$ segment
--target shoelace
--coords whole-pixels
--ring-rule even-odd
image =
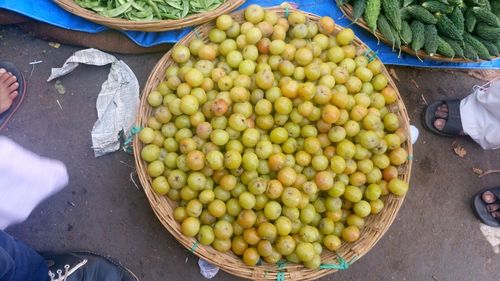
[[[63,270],[60,269],[56,270],[56,274],[50,270],[49,270],[48,274],[50,278],[50,281],[66,281],[68,277],[78,269],[80,268],[87,263],[88,259],[85,259],[79,263],[72,268],[67,264],[64,267],[64,273],[63,275]],[[57,272],[57,276],[56,275]]]

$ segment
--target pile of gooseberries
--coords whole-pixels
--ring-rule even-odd
[[[231,251],[242,258],[245,264],[253,266],[261,260],[273,264],[284,259],[313,269],[320,267],[323,248],[336,252],[344,243],[357,241],[368,215],[378,213],[385,207],[381,197],[391,192],[402,197],[408,189],[407,183],[399,178],[398,167],[407,161],[408,154],[402,145],[407,137],[397,116],[397,93],[389,84],[379,59],[369,61],[360,47],[353,43],[355,36],[351,29],[345,28],[336,33],[334,21],[328,16],[313,22],[297,10],[284,18],[257,5],[250,5],[244,12],[245,22],[240,24],[228,15],[218,16],[206,42],[196,38],[184,45],[176,45],[171,52],[172,65],[166,69],[164,79],[146,98],[153,111],[139,137],[144,146],[140,153],[147,166],[154,191],[179,203],[172,214],[185,236],[194,237],[203,245],[209,245],[221,252]]]

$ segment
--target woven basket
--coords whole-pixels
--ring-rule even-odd
[[[279,266],[265,263],[258,266],[246,266],[242,260],[231,252],[221,253],[211,247],[198,244],[195,239],[186,237],[181,233],[180,224],[173,219],[173,210],[178,204],[165,196],[156,195],[151,186],[151,179],[146,170],[147,163],[141,159],[140,154],[143,145],[136,136],[134,140],[134,153],[137,170],[141,183],[153,209],[160,221],[173,236],[185,247],[198,256],[218,266],[223,270],[234,275],[245,278],[259,280],[274,280],[278,278],[282,280],[313,280],[337,271],[337,269],[324,269],[310,270],[301,265],[288,263]],[[336,254],[325,249],[322,255],[322,262],[331,268],[339,264],[339,256],[349,262],[359,259],[369,251],[383,235],[392,223],[405,198],[391,195],[384,196],[385,207],[379,214],[369,216],[358,240],[353,243],[344,243]],[[136,122],[141,126],[145,126],[148,118],[152,113],[152,108],[148,105],[147,96],[164,78],[165,69],[174,63],[171,58],[171,52],[167,52],[153,69],[143,91],[139,111]],[[403,127],[409,136],[409,118],[405,107],[394,82],[384,66],[384,74],[388,77],[389,83],[396,91],[398,95],[398,99],[394,107]],[[198,27],[176,44],[187,45],[197,35],[207,42],[207,33],[215,25],[211,22]],[[408,161],[399,167],[400,178],[409,183],[412,161]],[[244,22],[243,10],[232,14],[233,19],[239,22]],[[274,7],[267,9],[276,12],[282,17],[285,13],[285,9]],[[406,141],[403,146],[412,156],[412,142]],[[313,14],[305,13],[309,20],[316,21],[320,18]],[[356,37],[355,44],[364,48],[368,48]],[[335,33],[343,29],[337,26]]]
[[[481,62],[486,60],[479,59],[476,61],[463,58],[450,58],[437,54],[431,56],[422,50],[415,52],[410,46],[406,45],[401,45],[401,51],[421,59],[425,59],[446,62],[460,63]],[[375,33],[367,26],[366,22],[361,16],[355,23],[359,26],[376,36],[379,39],[391,47],[393,43],[386,39],[377,29]],[[348,4],[344,4],[339,7],[345,16],[354,23],[353,10],[352,5]],[[500,57],[492,57],[491,60],[495,59]]]
[[[245,2],[245,0],[227,0],[220,6],[212,11],[193,15],[177,20],[165,20],[143,21],[133,21],[124,19],[104,17],[90,10],[81,7],[72,0],[54,0],[54,2],[67,11],[71,13],[96,23],[118,30],[129,30],[151,32],[156,32],[181,29],[187,27],[198,25],[209,21],[223,14],[226,14],[234,10]]]

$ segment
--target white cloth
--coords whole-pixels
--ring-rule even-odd
[[[461,119],[464,133],[468,135],[480,145],[484,149],[495,149],[500,148],[500,76],[481,87],[475,87],[474,92],[470,95],[461,100],[460,109]]]
[[[92,65],[101,66],[111,64],[111,66],[108,78],[102,85],[96,104],[98,119],[95,123],[92,130],[92,142],[95,158],[120,149],[120,133],[123,131],[125,138],[129,137],[136,117],[139,106],[139,83],[133,71],[122,61],[111,55],[96,49],[91,48],[75,52],[64,64],[61,68],[52,68],[52,72],[47,81],[50,81],[73,71],[81,63]]]
[[[500,252],[500,229],[496,227],[491,227],[482,223],[480,225],[480,229],[483,234],[492,247],[494,253],[499,254]]]
[[[68,182],[68,175],[65,165],[59,161],[41,157],[21,147],[6,137],[0,136],[0,229],[2,230],[10,225],[24,221],[35,207],[42,201],[60,190],[66,186]]]

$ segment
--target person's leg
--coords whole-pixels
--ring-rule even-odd
[[[500,148],[500,77],[493,81],[492,81],[488,88],[484,89],[480,88],[476,89],[474,93],[464,98],[461,102],[460,107],[460,111],[462,118],[463,131],[479,144],[480,144],[483,149],[493,149]]]
[[[468,135],[484,149],[493,149],[500,148],[500,76],[494,80],[488,83],[489,87],[476,87],[473,93],[461,100],[441,101],[437,101],[427,107],[424,113],[424,123],[425,127],[434,132],[441,135],[453,136],[462,135]],[[450,123],[450,117],[453,119]],[[437,103],[439,106],[433,105]],[[452,104],[452,108],[448,107]]]
[[[44,258],[42,257],[32,249],[22,242],[14,238],[0,229],[0,281],[44,281],[49,280],[48,271],[48,266]]]

